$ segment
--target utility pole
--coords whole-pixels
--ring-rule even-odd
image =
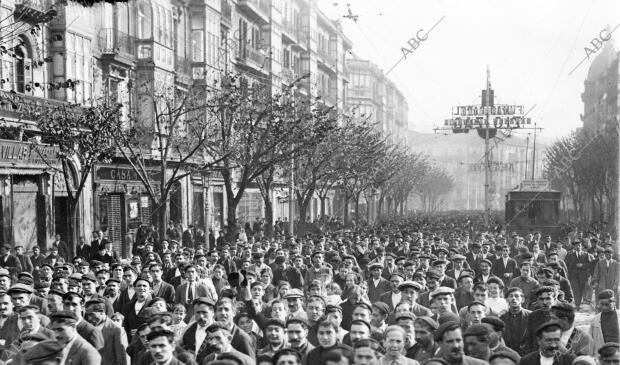
[[[486,88],[482,90],[481,105],[469,105],[457,106],[452,108],[452,118],[444,120],[444,127],[440,128],[434,128],[434,132],[452,131],[453,134],[467,133],[471,130],[476,130],[479,136],[484,139],[485,144],[484,149],[484,171],[485,175],[484,184],[484,223],[488,228],[490,216],[490,200],[489,195],[491,176],[491,160],[490,139],[495,138],[498,130],[529,129],[536,129],[538,128],[527,127],[532,123],[531,118],[526,118],[523,105],[494,104],[494,91],[491,87],[490,76],[490,70],[487,65],[487,77]],[[527,177],[527,165],[525,176]]]
[[[525,168],[524,179],[527,180],[528,173],[529,171],[528,167],[529,155],[529,138],[530,134],[529,132],[526,138],[526,142],[525,161]]]
[[[488,65],[487,66],[487,84],[486,93],[483,93],[485,97],[483,104],[484,113],[486,114],[485,129],[485,175],[484,198],[484,209],[485,207],[484,221],[485,227],[489,227],[489,217],[490,209],[489,202],[490,168],[489,133],[490,125],[489,121],[492,101],[490,99],[491,95],[490,72]]]
[[[533,146],[532,165],[532,173],[531,178],[533,181],[535,176],[536,162],[536,122],[535,124],[533,142]]]

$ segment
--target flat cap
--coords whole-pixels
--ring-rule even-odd
[[[71,319],[76,321],[78,320],[77,316],[74,312],[63,310],[62,311],[58,311],[51,314],[50,315],[49,317],[51,321],[58,320]]]
[[[326,313],[338,312],[342,313],[342,309],[340,306],[336,305],[334,305],[330,304],[325,307],[325,313],[328,314]]]
[[[53,340],[46,340],[38,343],[32,347],[27,350],[24,355],[24,358],[27,363],[37,363],[42,362],[48,360],[53,360],[62,358],[62,351],[64,346]]]
[[[469,325],[463,335],[463,337],[470,336],[485,336],[490,334],[493,330],[489,324],[482,323],[478,324],[473,324]]]
[[[489,325],[496,331],[500,331],[504,329],[505,327],[505,323],[499,318],[495,316],[488,316],[483,318],[482,318],[481,322]]]
[[[450,295],[454,293],[454,289],[453,289],[449,287],[441,286],[436,289],[430,294],[431,298],[437,296],[437,295],[441,295],[450,294]]]
[[[121,282],[121,281],[115,278],[111,278],[107,280],[106,280],[105,284],[108,285],[110,284],[108,283],[115,283],[120,284]]]
[[[94,274],[89,272],[89,273],[82,275],[82,279],[83,281],[85,280],[90,281],[96,283],[97,281],[97,279]]]
[[[372,304],[372,308],[375,309],[377,309],[382,315],[386,315],[389,314],[390,310],[388,304],[378,301],[380,302],[375,302]]]
[[[482,259],[480,262],[480,264],[482,263],[486,263],[490,266],[492,266],[492,262],[488,259],[484,258],[486,259]]]
[[[611,356],[620,350],[620,346],[618,343],[612,342],[608,342],[604,344],[598,349],[598,354],[602,357],[606,357]]]
[[[25,271],[18,273],[18,278],[27,277],[31,279],[33,279],[33,275],[29,272]]]
[[[304,297],[304,293],[299,289],[294,288],[290,290],[284,295],[284,299],[295,299],[302,298]]]
[[[398,285],[398,290],[402,290],[401,291],[407,288],[413,288],[417,290],[417,291],[421,291],[423,289],[421,284],[415,281],[405,281]]]
[[[263,258],[264,256],[265,255],[261,252],[256,252],[252,254],[252,259],[256,260],[259,259]]]
[[[431,266],[443,265],[447,264],[447,261],[442,259],[437,259],[432,262]]]
[[[198,305],[205,304],[211,307],[215,307],[216,303],[215,302],[212,298],[206,297],[199,297],[195,299],[194,299],[192,303],[194,305]]]
[[[551,328],[556,327],[559,329],[562,327],[560,322],[556,320],[551,320],[546,322],[541,325],[536,329],[535,333],[538,337],[539,334],[547,329]]]
[[[417,317],[415,320],[423,323],[434,331],[435,330],[439,327],[439,325],[435,320],[430,317],[426,316],[420,316],[422,317]]]
[[[0,277],[10,277],[10,274],[8,270],[4,268],[0,268]]]
[[[444,333],[449,329],[455,327],[461,329],[460,325],[458,321],[450,320],[451,321],[441,322],[438,328],[434,331],[434,335],[435,341],[441,341],[439,340],[443,338]],[[454,315],[457,317],[459,316]]]
[[[466,257],[463,255],[459,254],[455,254],[453,255],[452,255],[450,259],[454,261],[462,260],[466,260]]]
[[[31,294],[33,293],[33,289],[29,286],[25,284],[21,283],[18,283],[14,284],[8,289],[7,294],[12,295],[10,294],[17,293],[22,293]]]
[[[275,259],[275,263],[278,264],[282,264],[286,261],[285,257],[281,256],[277,256]]]
[[[413,320],[417,320],[416,319],[415,315],[411,312],[396,312],[394,316],[394,320],[397,321],[401,319]]]
[[[441,274],[439,271],[435,270],[428,270],[426,273],[426,278],[429,279],[439,280],[441,278]]]
[[[383,269],[383,265],[381,263],[375,262],[373,263],[371,263],[368,267],[369,270],[376,269]]]
[[[286,325],[284,321],[280,319],[274,318],[270,318],[265,324],[265,328],[269,327],[270,326],[275,326],[283,328],[286,328]]]
[[[500,358],[505,358],[510,360],[516,364],[518,364],[520,360],[517,353],[508,351],[500,351],[492,353],[492,354],[489,359],[489,363],[490,362],[495,359]]]
[[[80,281],[82,280],[82,276],[84,276],[80,273],[72,273],[68,278],[73,280]]]

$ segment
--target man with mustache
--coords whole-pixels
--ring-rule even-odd
[[[308,338],[309,327],[307,322],[303,319],[297,318],[289,318],[286,323],[286,331],[288,340],[288,344],[287,348],[293,349],[299,352],[303,356],[307,355],[315,346],[310,343],[307,338]]]
[[[487,364],[487,362],[464,355],[464,346],[462,332],[461,328],[458,322],[454,321],[448,321],[439,326],[435,334],[435,340],[439,343],[440,349],[440,355],[449,365],[482,365]]]
[[[208,364],[216,359],[231,358],[237,359],[242,365],[251,365],[255,364],[253,358],[245,354],[234,349],[232,344],[233,336],[228,328],[218,323],[210,325],[207,329],[207,340],[213,352],[213,353],[206,357],[203,363]]]
[[[539,349],[523,357],[520,362],[520,365],[570,365],[576,356],[560,349],[562,328],[560,323],[552,320],[541,325],[536,331],[536,341],[537,339]]]
[[[148,350],[154,360],[153,364],[160,365],[179,365],[184,364],[174,357],[174,351],[175,347],[174,342],[174,332],[164,329],[151,332],[147,335],[147,344]]]

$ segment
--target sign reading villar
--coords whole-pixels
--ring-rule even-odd
[[[0,140],[0,160],[11,163],[16,162],[22,162],[36,164],[44,164],[48,162],[56,160],[59,149],[57,146],[34,145],[29,143],[5,140]]]

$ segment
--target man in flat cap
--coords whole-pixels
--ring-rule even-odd
[[[454,321],[449,321],[440,325],[435,332],[435,341],[439,344],[440,348],[439,356],[449,364],[457,365],[483,365],[488,363],[464,354],[464,346],[462,330],[458,322]]]
[[[100,330],[103,337],[104,345],[100,352],[102,358],[103,364],[123,365],[127,364],[127,355],[126,350],[128,346],[128,340],[124,329],[119,327],[113,323],[106,313],[107,307],[105,299],[101,298],[95,298],[86,302],[85,307],[85,319],[96,328]]]
[[[397,304],[401,301],[402,297],[401,292],[399,288],[400,284],[404,281],[404,277],[401,273],[395,272],[389,276],[390,290],[384,293],[380,296],[379,301],[386,303],[389,307],[391,313]]]
[[[407,350],[407,357],[408,357],[417,361],[421,364],[427,360],[436,356],[439,351],[439,346],[434,339],[434,333],[437,329],[439,325],[435,320],[427,316],[422,316],[417,318],[413,321],[415,336],[415,344]],[[410,324],[407,320],[402,322],[399,319],[399,324],[402,328],[404,323],[405,327],[406,333]]]
[[[598,351],[599,357],[599,361],[600,365],[614,365],[620,363],[620,345],[616,342],[608,342],[601,346]]]
[[[511,353],[512,357],[516,359],[517,364],[521,356],[514,350],[505,345],[503,340],[503,336],[505,325],[503,321],[499,318],[494,316],[488,316],[483,318],[481,322],[489,325],[493,332],[490,335],[490,343],[489,343],[492,355],[499,352],[503,353],[507,352]]]
[[[556,321],[552,320],[544,323],[537,328],[535,332],[535,338],[538,345],[536,350],[521,358],[519,365],[541,365],[545,364],[564,365],[571,365],[576,356],[563,350],[560,344],[561,334],[561,325]]]
[[[196,357],[196,361],[200,364],[209,353],[208,348],[208,343],[206,339],[206,330],[214,321],[215,302],[211,298],[205,297],[201,297],[194,300],[193,304],[194,308],[194,322],[188,326],[183,334],[180,345],[182,348],[191,353]]]
[[[257,351],[257,357],[262,355],[266,355],[272,358],[274,354],[285,347],[286,345],[285,322],[280,319],[271,319],[266,322],[263,330],[265,335],[266,345],[262,348]]]
[[[614,292],[608,289],[600,291],[597,296],[597,307],[600,312],[594,315],[590,322],[590,331],[589,333],[594,342],[594,348],[598,349],[606,343],[612,342],[619,343],[620,341],[619,335],[620,323],[620,314],[616,307],[616,303],[617,299]]]
[[[73,292],[69,292],[63,295],[63,307],[64,311],[70,311],[74,313],[77,320],[76,327],[77,333],[99,351],[104,347],[104,340],[101,329],[94,326],[83,318],[84,312],[84,298],[81,294]]]
[[[592,277],[592,281],[593,285],[596,290],[596,296],[601,291],[607,289],[614,291],[616,299],[618,295],[618,290],[620,283],[620,266],[616,260],[612,257],[614,249],[608,248],[604,252],[604,258],[596,263]],[[617,307],[618,303],[616,303]]]
[[[490,347],[492,330],[488,324],[480,323],[468,326],[463,335],[464,341],[465,354],[472,357],[488,362],[491,355],[491,345]]]
[[[567,351],[577,356],[585,355],[589,356],[593,356],[595,352],[594,344],[590,335],[580,328],[576,328],[574,324],[575,318],[575,309],[572,305],[565,303],[558,303],[551,307],[551,311],[553,312],[555,319],[562,325],[561,344]]]
[[[385,293],[390,291],[390,282],[382,277],[383,264],[376,262],[369,265],[370,277],[367,282],[367,288],[368,297],[371,303],[375,302],[380,300],[381,295]]]
[[[71,364],[80,365],[100,365],[102,360],[98,351],[87,341],[78,334],[76,327],[78,319],[74,312],[68,311],[59,311],[52,314],[50,319],[51,321],[50,328],[55,334],[55,340],[64,347],[62,352],[64,357],[60,364],[66,363],[68,359],[71,359]]]
[[[43,341],[36,344],[30,348],[24,353],[23,358],[25,363],[35,365],[43,364],[50,365],[56,364],[60,365],[63,358],[62,349],[63,351],[63,346],[59,343],[53,340],[46,340],[48,341]]]

